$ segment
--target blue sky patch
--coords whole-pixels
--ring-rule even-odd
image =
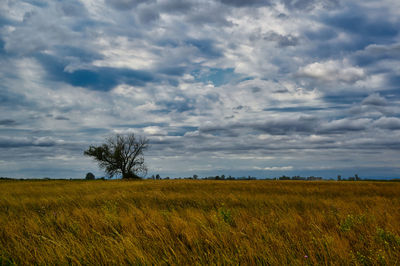
[[[198,70],[192,72],[192,74],[197,82],[202,82],[206,84],[211,83],[215,86],[219,86],[224,85],[230,82],[235,82],[246,80],[246,78],[242,79],[240,79],[240,75],[239,75],[235,73],[233,68],[224,69],[212,68],[203,72]],[[252,78],[247,78],[250,79]]]

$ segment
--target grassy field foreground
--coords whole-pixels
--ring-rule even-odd
[[[250,264],[297,265],[314,264],[369,265],[373,264],[390,265],[400,265],[400,183],[356,182],[232,181],[176,180],[146,181],[135,182],[113,181],[0,181],[0,264],[184,264]]]

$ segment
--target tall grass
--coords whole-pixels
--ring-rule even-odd
[[[0,181],[0,264],[164,264],[242,264],[303,265],[314,264],[331,265],[395,265],[400,263],[400,183],[355,182],[246,181],[163,180],[130,182],[120,181]]]

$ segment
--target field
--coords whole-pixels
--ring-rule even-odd
[[[145,181],[0,181],[0,265],[53,264],[163,264],[186,265],[222,264],[321,265],[400,265],[400,183],[380,182],[233,181],[175,180]]]

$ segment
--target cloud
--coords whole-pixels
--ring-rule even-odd
[[[250,0],[246,1],[236,0],[220,0],[220,2],[224,3],[224,4],[233,6],[238,7],[252,6],[256,6],[271,5],[271,1],[265,0],[260,0],[262,1],[256,0]]]
[[[261,131],[265,133],[276,135],[284,135],[292,133],[306,133],[314,131],[316,128],[318,120],[314,117],[301,116],[298,118],[291,118],[283,119],[268,121],[264,123],[256,124],[252,124],[253,128]]]
[[[153,81],[155,78],[153,74],[147,71],[137,70],[125,68],[97,67],[92,67],[89,69],[78,69],[71,72],[66,71],[67,66],[67,62],[63,62],[58,58],[53,56],[42,54],[38,54],[36,58],[46,70],[48,77],[56,81],[62,81],[74,86],[86,87],[95,90],[109,91],[120,84],[137,85],[143,85],[148,82]]]
[[[73,0],[66,2],[62,2],[58,3],[58,6],[62,11],[64,15],[72,17],[78,17],[78,18],[86,15],[87,13],[87,11],[85,7],[81,2]]]
[[[144,0],[107,0],[104,2],[110,6],[118,10],[124,11],[125,10],[129,10],[141,4],[147,2]]]
[[[2,119],[4,120],[0,120],[0,126],[12,126],[16,124],[16,121],[11,119]]]
[[[325,17],[323,20],[326,24],[333,26],[341,30],[343,30],[352,34],[361,35],[369,39],[379,37],[384,38],[397,36],[398,32],[398,28],[396,24],[390,21],[387,17],[383,19],[380,15],[372,16],[366,16],[362,14],[366,11],[363,8],[359,6],[355,5],[341,12],[336,13],[333,15]],[[379,14],[380,9],[377,13]]]
[[[149,136],[162,136],[167,135],[167,131],[157,126],[151,126],[143,128],[144,133]]]
[[[382,106],[387,106],[388,102],[387,101],[384,97],[382,97],[377,93],[370,95],[362,101],[362,105]]]
[[[270,32],[263,38],[266,40],[268,40],[276,42],[278,47],[282,47],[295,46],[299,43],[299,39],[297,37],[290,34],[288,35],[282,35],[275,32]]]
[[[163,0],[165,1],[160,1],[160,6],[162,11],[169,13],[183,13],[183,14],[189,11],[196,5],[194,1],[173,0]]]
[[[345,119],[341,119],[332,121],[322,124],[321,129],[318,131],[322,134],[342,134],[348,132],[353,132],[362,131],[366,129],[372,121],[369,119],[362,119],[364,118],[358,119],[353,119],[343,118]]]
[[[400,130],[400,118],[394,117],[382,117],[375,121],[374,122],[374,126],[378,127],[379,128],[393,130]]]
[[[207,39],[187,39],[185,42],[186,45],[192,46],[196,48],[201,56],[212,58],[217,57],[221,57],[222,55],[222,51],[216,47],[213,40]]]
[[[63,144],[64,142],[61,140],[54,139],[50,137],[38,137],[34,138],[18,137],[1,137],[0,140],[0,147],[3,148],[13,148],[28,147],[32,146],[41,147],[50,147]]]
[[[298,72],[298,75],[315,79],[323,81],[335,82],[354,83],[365,78],[365,74],[363,69],[358,67],[351,66],[344,62],[330,60],[323,62],[316,62],[305,66],[300,68]]]
[[[333,29],[329,27],[321,27],[317,29],[305,29],[304,35],[310,40],[312,41],[321,42],[321,41],[326,42],[330,40],[332,40],[338,37],[338,32]]]
[[[286,135],[298,133],[309,133],[317,130],[318,120],[314,117],[301,116],[297,118],[289,118],[265,121],[266,122],[250,123],[235,123],[224,125],[212,125],[204,126],[200,127],[200,132],[209,134],[218,135],[222,134],[232,136],[237,136],[239,135],[232,133],[236,130],[255,130],[260,132],[267,133],[273,135]]]
[[[100,144],[109,134],[133,132],[148,136],[152,144],[148,159],[150,168],[167,171],[170,176],[192,174],[190,169],[208,169],[211,175],[222,169],[233,169],[231,175],[252,174],[267,176],[275,171],[286,171],[296,174],[312,175],[316,173],[335,174],[340,170],[353,172],[355,166],[366,173],[385,168],[391,176],[399,172],[393,167],[398,157],[400,108],[399,79],[399,5],[390,0],[376,1],[295,0],[253,1],[222,0],[200,1],[163,0],[151,1],[134,0],[72,1],[9,1],[0,6],[0,138],[3,152],[0,156],[2,173],[27,176],[51,165],[54,169],[48,173],[68,178],[68,173],[81,176],[98,168],[91,162],[82,157],[82,151],[92,144]],[[63,154],[52,159],[53,154]]]
[[[160,16],[158,11],[150,7],[144,7],[146,8],[141,8],[139,14],[139,19],[142,24],[152,23],[153,22],[159,20]]]
[[[306,136],[310,135],[314,137],[308,141],[315,143],[316,139],[326,139],[320,136],[332,134],[344,134],[365,131],[373,125],[372,121],[376,125],[383,126],[388,129],[397,129],[397,124],[396,120],[391,120],[387,121],[382,118],[376,121],[369,118],[351,118],[337,119],[329,121],[321,121],[320,119],[311,116],[307,117],[302,116],[297,118],[288,118],[256,123],[234,123],[223,125],[213,125],[203,126],[199,128],[200,133],[209,134],[216,136],[238,137],[251,132],[261,132],[265,134],[280,136],[302,135]],[[392,121],[393,127],[388,126]],[[328,143],[332,143],[330,139]]]
[[[396,61],[400,59],[400,44],[381,45],[375,44],[371,44],[366,47],[362,50],[356,52],[354,56],[355,60],[359,65],[366,66],[377,63],[383,60],[392,61]]]
[[[54,118],[57,120],[71,120],[69,118],[64,116],[59,115]]]
[[[285,166],[277,167],[279,166],[274,166],[272,167],[255,167],[253,168],[258,170],[275,171],[282,171],[293,170],[293,166]]]
[[[159,113],[163,113],[178,112],[180,113],[190,111],[195,109],[194,101],[196,101],[194,99],[190,99],[183,97],[181,97],[177,96],[176,98],[170,101],[160,101],[156,103],[157,107],[158,108],[152,112]]]

